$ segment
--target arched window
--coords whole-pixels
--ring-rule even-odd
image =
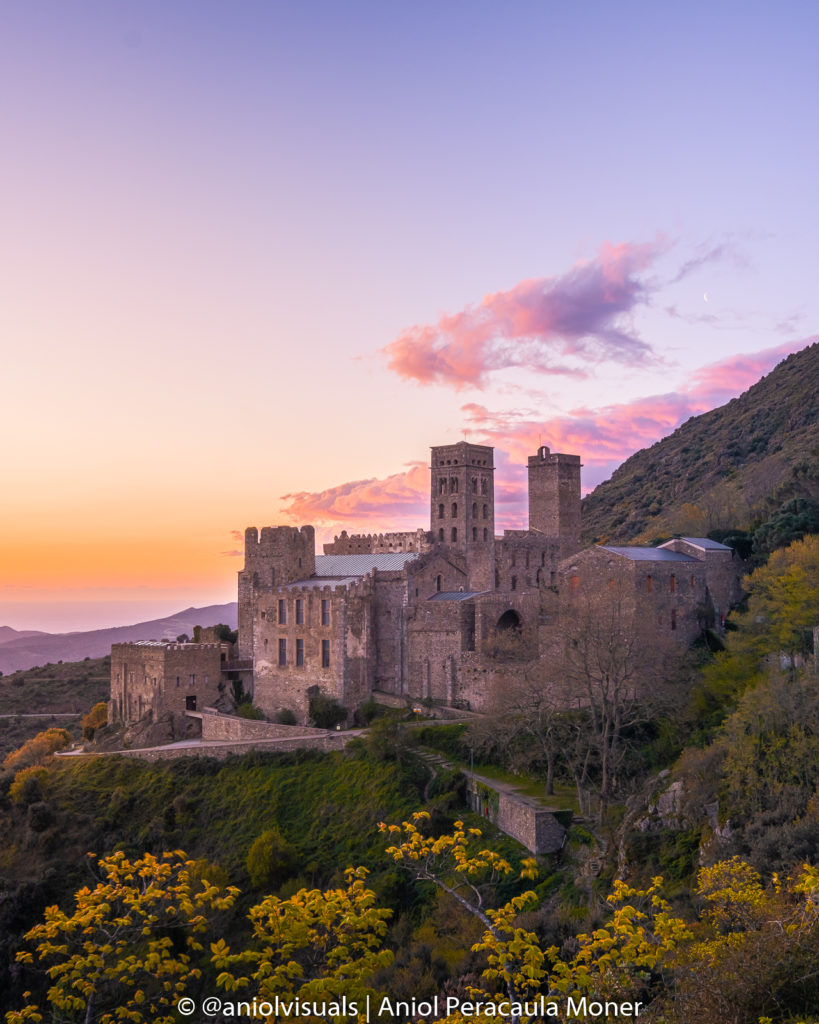
[[[457,527],[452,527],[451,532],[451,541],[456,543],[457,539]]]
[[[473,527],[472,530],[472,537],[473,541],[477,541],[478,537],[478,531],[477,527]]]
[[[511,590],[516,590],[517,584],[517,577],[512,575],[511,580]]]
[[[488,516],[487,505],[485,504],[484,503],[482,510],[482,518],[487,520]]]
[[[473,477],[471,481],[472,489],[473,494],[478,492],[478,485],[477,478]]]
[[[478,515],[478,508],[477,503],[473,503],[472,508],[472,515],[473,519],[477,519]]]
[[[439,529],[439,541],[442,542],[444,541],[444,529],[443,527]]]
[[[458,478],[450,478],[450,492],[454,494],[458,492]]]
[[[452,505],[451,510],[451,514],[453,518],[457,517],[458,513],[458,504],[453,502]]]
[[[438,518],[440,519],[444,518],[444,504],[440,502],[438,512]]]
[[[483,528],[483,540],[486,541],[488,540],[488,530],[487,528]]]
[[[447,490],[447,482],[445,477],[441,477],[439,480],[439,494],[446,494]]]
[[[442,586],[442,577],[439,573],[436,578],[436,592],[441,592]]]
[[[501,615],[497,623],[496,630],[501,631],[512,629],[521,629],[521,621],[517,612],[513,609],[509,609]]]
[[[488,489],[487,482],[486,478],[481,478],[481,495],[488,495]]]

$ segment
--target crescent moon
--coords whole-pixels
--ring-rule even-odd
[[[704,301],[705,301],[707,304],[709,300],[708,298],[708,294],[706,291],[703,296]]]

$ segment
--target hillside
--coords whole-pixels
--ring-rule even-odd
[[[0,644],[0,672],[7,673],[50,662],[67,661],[82,661],[85,657],[98,658],[109,654],[113,643],[152,639],[174,638],[184,633],[192,636],[194,625],[208,626],[223,623],[235,628],[237,624],[237,603],[230,602],[225,604],[186,609],[171,616],[126,626],[63,634],[31,633],[26,631]]]
[[[790,498],[819,498],[819,342],[787,358],[745,393],[719,408],[688,420],[667,438],[634,454],[607,480],[583,500],[583,537],[586,543],[644,541],[677,533],[702,536],[714,529],[736,527],[744,529],[768,518],[769,513]]]

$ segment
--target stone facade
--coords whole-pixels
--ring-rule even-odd
[[[218,700],[225,690],[224,680],[232,645],[224,643],[187,643],[152,641],[113,644],[111,655],[111,684],[108,721],[131,725],[150,715],[155,723],[164,712],[180,714],[211,704]]]
[[[730,548],[703,538],[676,538],[657,548],[603,546],[580,550],[580,457],[552,452],[544,445],[528,460],[530,529],[495,532],[493,448],[462,442],[431,449],[430,528],[401,533],[341,534],[317,556],[313,526],[249,528],[245,535],[245,563],[239,577],[238,656],[219,672],[220,645],[115,645],[112,663],[112,706],[116,718],[131,721],[145,713],[213,703],[221,681],[239,680],[269,718],[286,708],[306,724],[312,699],[320,695],[334,699],[351,713],[374,695],[405,702],[430,701],[440,706],[481,712],[522,674],[536,672],[540,680],[559,672],[560,656],[589,596],[618,610],[618,624],[648,646],[687,645],[708,625],[719,629],[729,606],[739,598],[743,567]]]
[[[239,656],[253,666],[254,701],[269,715],[288,707],[305,723],[311,698],[321,692],[351,711],[374,694],[479,711],[487,708],[491,695],[525,663],[547,673],[583,592],[591,588],[613,600],[612,579],[618,579],[617,597],[649,642],[670,636],[682,645],[691,641],[708,621],[718,623],[731,602],[738,597],[742,568],[729,548],[699,538],[678,538],[658,549],[601,547],[580,551],[580,458],[540,448],[528,461],[530,528],[495,534],[493,448],[462,442],[431,449],[430,530],[338,536],[314,556],[312,527],[248,529],[246,564],[239,576]]]

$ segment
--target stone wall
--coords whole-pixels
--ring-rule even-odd
[[[180,714],[214,703],[223,692],[222,667],[228,656],[231,645],[218,643],[196,644],[190,643],[148,642],[113,644],[111,658],[111,684],[108,720],[135,723],[150,713],[155,722],[166,710]]]
[[[562,849],[565,841],[566,830],[552,811],[545,809],[535,801],[527,797],[494,788],[489,780],[467,775],[467,799],[472,810],[488,820],[537,855],[554,853]]]
[[[346,530],[334,537],[333,542],[323,544],[323,554],[357,554],[364,553],[423,552],[429,549],[431,542],[429,533],[421,528],[414,531],[348,535]]]
[[[580,456],[555,453],[551,453],[549,447],[541,446],[535,456],[530,456],[528,461],[529,529],[559,539],[562,558],[580,549],[580,491]]]
[[[212,713],[188,712],[188,717],[199,718],[202,724],[202,732],[201,737],[203,741],[233,741],[305,739],[316,740],[326,738],[327,730],[309,728],[301,726],[291,726]]]

